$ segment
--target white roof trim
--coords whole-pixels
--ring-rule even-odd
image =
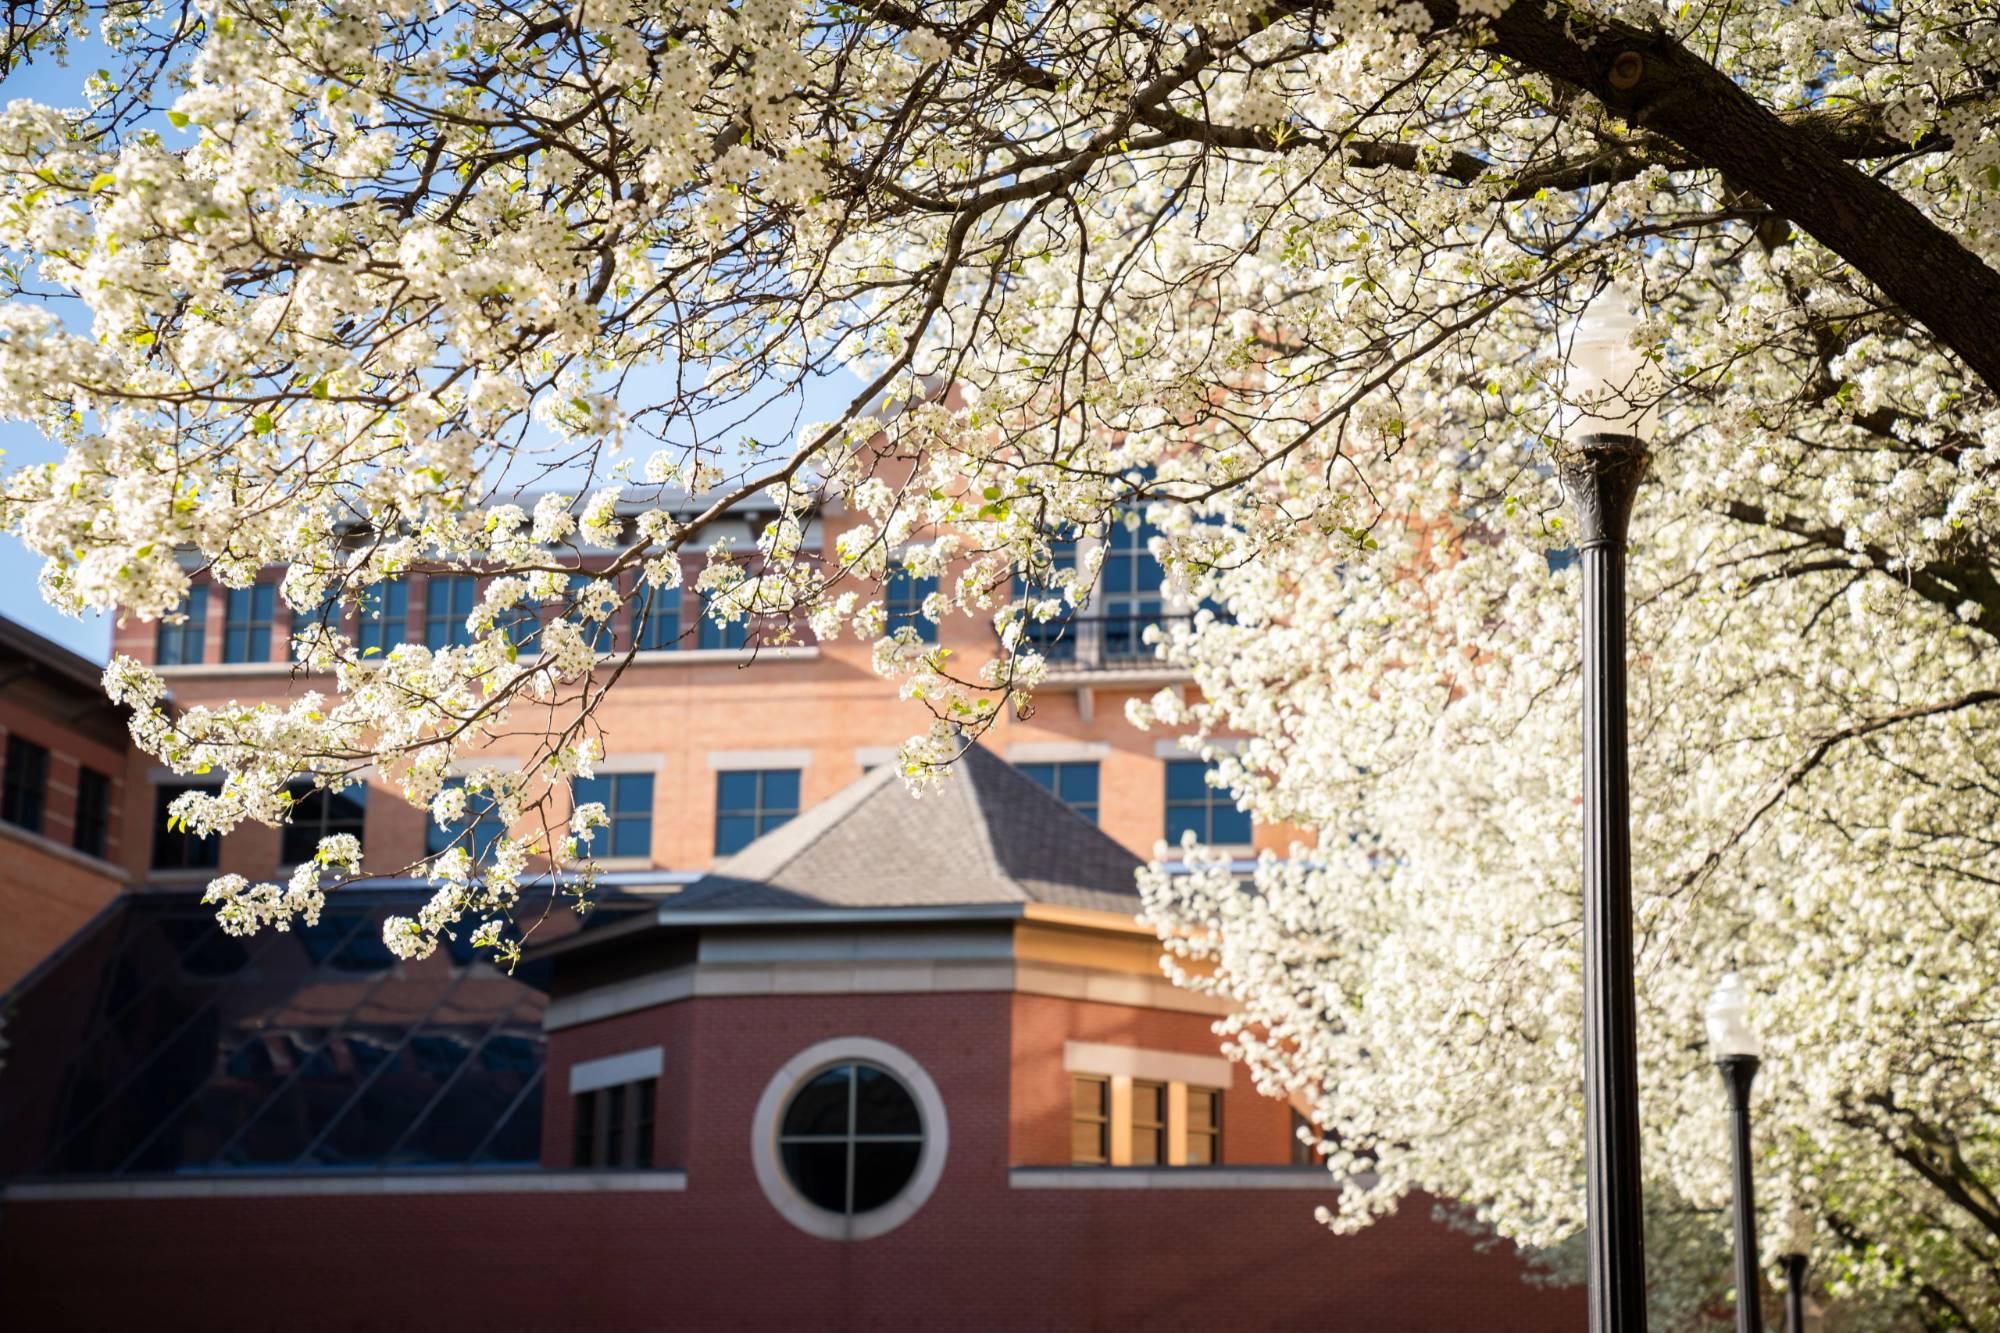
[[[569,1072],[569,1091],[572,1096],[642,1080],[659,1078],[664,1070],[664,1048],[658,1045],[580,1062],[571,1066]]]

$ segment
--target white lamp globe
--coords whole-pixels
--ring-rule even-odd
[[[1762,1041],[1749,1024],[1750,999],[1747,987],[1738,972],[1730,971],[1723,976],[1707,1003],[1704,1015],[1710,1046],[1716,1059],[1745,1056],[1756,1057],[1762,1054]]]
[[[1570,443],[1579,443],[1587,436],[1604,434],[1643,437],[1657,424],[1657,399],[1661,385],[1658,371],[1632,344],[1639,325],[1636,302],[1618,284],[1606,284],[1560,336],[1567,366],[1562,391],[1561,435]]]

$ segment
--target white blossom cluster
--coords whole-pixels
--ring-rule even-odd
[[[292,608],[362,608],[391,579],[462,571],[487,579],[464,646],[361,651],[328,617],[295,645],[323,688],[277,703],[180,708],[150,669],[121,658],[106,673],[141,746],[177,771],[224,774],[173,812],[198,834],[285,820],[294,779],[336,788],[376,771],[449,827],[488,813],[509,831],[478,858],[469,836],[427,865],[436,896],[389,937],[408,956],[461,929],[506,954],[532,885],[587,892],[598,812],[570,810],[568,787],[601,753],[589,716],[613,673],[602,627],[693,580],[716,619],[754,625],[759,645],[854,634],[914,708],[903,770],[923,782],[1044,678],[1039,630],[1090,608],[1106,552],[1093,538],[1147,515],[1175,586],[1204,610],[1162,637],[1202,695],[1158,700],[1141,720],[1250,738],[1225,775],[1256,813],[1312,835],[1244,887],[1217,861],[1149,890],[1188,975],[1243,1002],[1231,1038],[1268,1086],[1311,1095],[1337,1171],[1367,1163],[1331,1220],[1356,1226],[1419,1187],[1470,1201],[1505,1234],[1546,1245],[1578,1225],[1575,578],[1550,465],[1565,395],[1562,329],[1610,278],[1634,294],[1664,410],[1634,549],[1634,734],[1651,1156],[1676,1318],[1700,1309],[1723,1174],[1714,1080],[1692,1035],[1699,994],[1728,961],[1752,975],[1768,1008],[1763,1168],[1770,1197],[1816,1216],[1819,1271],[1861,1308],[2000,1323],[1991,1059],[1992,649],[2000,629],[1994,340],[1970,318],[2000,257],[2000,29],[1984,0],[1396,4],[808,3],[195,0],[185,15],[119,5],[100,28],[115,57],[67,109],[16,99],[0,117],[0,409],[63,446],[57,462],[0,474],[0,523],[42,555],[51,602],[177,617],[196,573],[236,588],[277,564]],[[310,917],[355,850],[333,842],[290,885],[215,884],[231,930]],[[879,585],[896,567],[939,581],[921,614],[991,624],[990,653],[889,629]],[[865,383],[846,407],[774,444],[760,422],[842,367]],[[57,6],[37,39],[8,40],[0,69],[61,46],[83,11]],[[519,772],[477,767],[500,731],[539,738]],[[1688,99],[1730,97],[1736,141],[1710,142]],[[855,521],[824,554],[806,536],[828,499]]]

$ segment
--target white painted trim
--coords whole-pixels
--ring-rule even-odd
[[[1156,1082],[1180,1083],[1226,1090],[1232,1086],[1236,1064],[1221,1056],[1199,1055],[1140,1048],[1118,1044],[1066,1041],[1064,1045],[1064,1070],[1068,1072],[1131,1077]]]
[[[684,966],[552,999],[545,1010],[544,1030],[552,1032],[699,996],[973,993],[1007,992],[1220,1017],[1236,1012],[1227,1000],[1178,988],[1164,978],[1058,964],[967,958],[961,959],[872,959],[745,963],[706,963]],[[1231,1083],[1195,1079],[1201,1086],[1228,1087]]]
[[[474,756],[452,761],[447,768],[448,776],[463,777],[481,769],[501,773],[521,772],[524,760],[518,756]]]
[[[695,648],[639,651],[631,654],[633,665],[656,666],[691,666],[775,661],[807,661],[816,659],[822,654],[818,645],[765,646],[758,649],[703,649]],[[621,656],[614,653],[598,665],[615,664]]]
[[[0,1195],[8,1203],[68,1201],[379,1195],[670,1192],[685,1192],[688,1180],[684,1171],[525,1171],[193,1177],[84,1181],[18,1182],[5,1186]]]
[[[667,757],[661,752],[635,752],[610,756],[593,761],[593,772],[597,775],[617,775],[654,773],[667,766]]]
[[[811,765],[813,751],[805,748],[774,748],[712,751],[707,756],[708,767],[715,771],[731,771],[777,769],[803,769]]]
[[[569,1072],[569,1091],[572,1096],[633,1082],[661,1077],[664,1065],[664,1048],[658,1045],[580,1062],[571,1066]]]
[[[20,842],[44,854],[72,863],[93,873],[107,877],[120,884],[127,882],[128,877],[124,869],[115,864],[61,843],[43,834],[26,829],[5,821],[0,821],[0,835]],[[107,846],[113,840],[107,838]]]
[[[183,664],[155,666],[154,670],[165,679],[198,679],[209,678],[287,676],[295,672],[302,677],[316,675],[302,664],[289,661],[243,662]]]
[[[1156,740],[1154,750],[1155,757],[1163,759],[1200,759],[1205,752],[1215,754],[1241,754],[1249,742],[1244,738],[1215,738],[1191,749],[1183,747],[1180,738]]]
[[[894,746],[868,746],[855,748],[854,759],[857,766],[866,771],[895,761],[898,747]]]
[[[155,787],[164,785],[181,786],[221,786],[225,780],[225,774],[219,770],[198,774],[180,774],[165,766],[153,766],[148,771],[148,783]]]
[[[1193,678],[1190,670],[1162,665],[1119,668],[1084,666],[1064,663],[1061,668],[1049,670],[1038,688],[1058,688],[1067,687],[1113,691],[1150,689],[1187,683]]]
[[[776,1210],[797,1228],[822,1239],[859,1241],[879,1237],[904,1223],[924,1205],[940,1178],[949,1146],[948,1116],[935,1083],[915,1059],[897,1047],[875,1039],[856,1036],[821,1041],[802,1050],[774,1075],[761,1097],[753,1117],[751,1150],[758,1183]],[[881,1207],[852,1217],[835,1214],[810,1203],[795,1191],[781,1164],[778,1147],[780,1120],[794,1092],[810,1077],[829,1066],[855,1060],[876,1064],[889,1071],[908,1088],[918,1104],[924,1137],[916,1172],[901,1192]]]
[[[588,990],[577,994],[552,998],[545,1009],[543,1030],[551,1032],[686,999],[694,993],[694,968],[681,967]]]
[[[1084,1166],[1030,1167],[1016,1166],[1009,1169],[1008,1182],[1010,1189],[1061,1190],[1316,1190],[1335,1191],[1339,1185],[1325,1168],[1317,1166],[1215,1167],[1118,1167]]]
[[[1098,761],[1112,753],[1109,742],[1067,740],[1051,742],[1022,742],[1010,744],[1006,749],[1005,756],[1010,763],[1064,763]]]

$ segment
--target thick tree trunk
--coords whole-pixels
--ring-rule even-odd
[[[1771,207],[1844,259],[1952,351],[1995,392],[2000,394],[2000,275],[1893,189],[1838,155],[1820,136],[1773,113],[1720,71],[1664,33],[1604,22],[1540,0],[1515,0],[1491,26],[1487,48],[1537,72],[1582,87],[1631,122],[1672,141]],[[1432,17],[1442,25],[1463,22],[1456,0],[1428,0]]]

